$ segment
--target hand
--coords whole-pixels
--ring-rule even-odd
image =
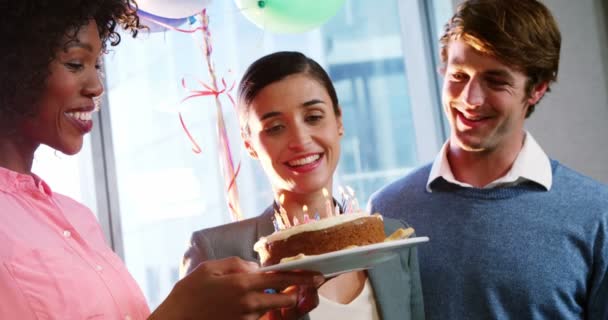
[[[268,311],[262,318],[264,320],[295,320],[308,313],[318,305],[319,301],[317,292],[317,288],[320,284],[320,283],[315,286],[291,286],[284,290],[283,293],[293,294],[297,294],[297,301],[295,306]]]
[[[258,265],[252,262],[248,262],[235,257],[226,259],[203,262],[187,276],[177,283],[165,301],[155,310],[148,320],[173,319],[195,319],[199,320],[224,319],[252,320],[257,319],[270,310],[277,309],[286,310],[297,309],[300,304],[299,298],[306,297],[306,301],[310,301],[312,292],[301,292],[297,290],[287,288],[298,286],[315,288],[324,281],[322,276],[316,273],[304,272],[264,273],[258,273]],[[272,288],[285,291],[275,294],[263,293],[266,288]],[[316,299],[316,289],[314,293]]]

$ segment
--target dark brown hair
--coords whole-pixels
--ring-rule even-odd
[[[298,52],[281,51],[267,55],[257,60],[251,64],[245,72],[240,82],[238,89],[238,103],[242,129],[248,134],[248,127],[244,120],[248,111],[249,105],[262,89],[271,84],[281,80],[291,75],[302,73],[307,75],[319,82],[326,90],[332,102],[335,114],[339,116],[340,112],[337,95],[332,82],[329,76],[326,72],[317,62]]]
[[[549,85],[557,79],[561,42],[561,35],[555,19],[547,8],[537,0],[468,0],[459,5],[455,13],[445,26],[444,33],[440,40],[441,46],[441,59],[444,65],[447,61],[447,46],[451,40],[461,39],[480,52],[497,57],[502,62],[523,72],[528,78],[525,89],[528,97],[536,86],[544,82]],[[534,105],[530,105],[527,112],[526,118],[534,111]]]
[[[0,0],[0,11],[2,15],[0,22],[0,37],[3,43],[0,50],[0,124],[3,128],[23,117],[36,114],[35,104],[44,90],[45,82],[49,75],[49,67],[58,52],[65,44],[76,36],[79,29],[92,19],[96,21],[104,52],[107,40],[113,46],[120,42],[120,36],[117,32],[117,27],[121,26],[130,31],[134,37],[142,27],[136,14],[137,4],[132,0],[55,0],[51,1],[31,0]]]

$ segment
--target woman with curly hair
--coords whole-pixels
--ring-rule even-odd
[[[0,51],[0,319],[243,319],[257,319],[271,309],[279,309],[278,314],[295,317],[301,309],[315,305],[315,290],[300,290],[319,284],[322,278],[311,273],[265,274],[256,272],[256,266],[236,258],[203,263],[187,277],[179,281],[164,302],[151,314],[140,290],[120,259],[106,246],[101,229],[90,210],[70,198],[53,192],[43,180],[31,172],[34,152],[42,143],[71,156],[81,149],[84,135],[92,130],[91,115],[97,108],[96,99],[104,92],[99,73],[99,61],[106,50],[106,42],[116,46],[121,40],[116,28],[122,27],[135,36],[142,27],[136,14],[136,4],[131,0],[0,0],[0,38],[3,42]],[[264,288],[286,289],[282,294],[264,294]]]

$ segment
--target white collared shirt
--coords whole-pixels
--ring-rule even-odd
[[[320,319],[338,319],[361,320],[379,320],[380,318],[377,308],[372,287],[368,277],[365,282],[364,288],[358,296],[354,300],[347,304],[342,304],[328,299],[319,294],[319,303],[317,308],[313,309],[309,314],[311,320]]]
[[[548,157],[529,132],[526,131],[523,145],[511,168],[506,175],[497,179],[482,188],[486,189],[516,184],[526,181],[532,181],[537,183],[550,190],[552,183],[552,171],[550,161]],[[443,146],[433,163],[426,186],[427,191],[432,192],[431,183],[440,177],[451,183],[466,187],[473,188],[474,186],[457,180],[454,176],[448,161],[447,154],[449,140]]]

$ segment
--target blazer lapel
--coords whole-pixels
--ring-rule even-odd
[[[376,266],[368,270],[368,275],[374,291],[375,299],[381,319],[385,320],[400,319],[410,319],[411,307],[404,302],[410,300],[405,298],[410,295],[411,280],[404,270],[401,259],[401,255],[397,255],[396,257],[386,262]],[[402,225],[390,219],[384,219],[385,227],[385,234],[389,235]]]
[[[273,208],[271,205],[270,207],[266,208],[264,212],[255,219],[257,219],[256,226],[256,233],[257,237],[255,241],[264,236],[267,236],[274,232],[274,227],[272,222]]]
[[[256,218],[256,231],[255,233],[256,237],[253,241],[253,243],[257,242],[261,237],[269,235],[274,232],[274,227],[272,222],[273,208],[272,204],[270,207],[266,208],[264,212]],[[255,257],[259,262],[259,256],[257,252],[255,252]]]
[[[401,278],[403,275],[400,258],[398,255],[397,257],[374,267],[368,270],[368,275],[374,291],[374,295],[380,318],[385,320],[396,319],[409,319],[409,317],[404,318],[409,312],[409,307],[404,305],[404,301],[408,301],[403,297],[410,294],[408,288]]]

